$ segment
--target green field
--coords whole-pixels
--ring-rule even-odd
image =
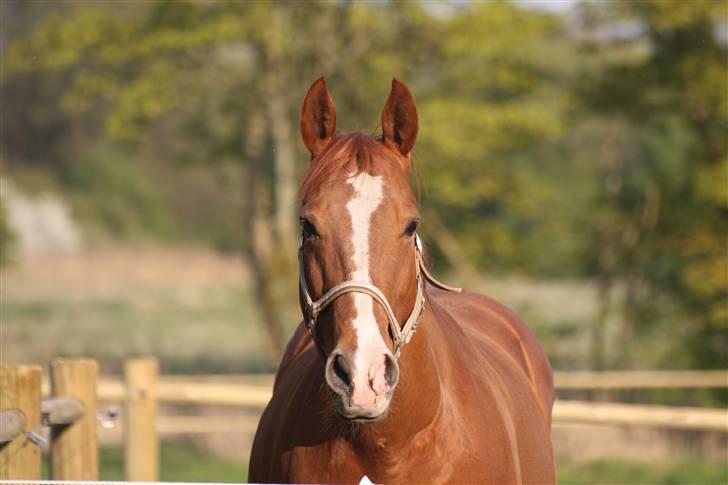
[[[273,371],[278,360],[268,355],[268,339],[258,321],[247,271],[241,257],[233,254],[222,255],[202,248],[152,248],[120,247],[96,250],[80,254],[9,266],[0,270],[3,288],[0,304],[0,328],[5,362],[45,365],[55,357],[88,357],[98,359],[104,373],[118,373],[124,360],[132,356],[153,355],[159,359],[164,373],[221,373]],[[584,349],[585,323],[594,311],[593,288],[584,282],[504,280],[482,282],[483,290],[512,307],[532,326],[543,342],[555,367],[578,366],[585,357],[573,349]],[[301,317],[296,302],[292,300],[290,306],[280,309],[292,329]],[[291,294],[295,288],[295,279],[291,279]]]
[[[125,358],[142,355],[153,355],[159,358],[164,373],[206,373],[271,371],[271,365],[266,358],[267,340],[256,320],[243,264],[239,257],[194,249],[114,249],[94,252],[77,257],[58,258],[33,264],[18,265],[2,270],[3,293],[0,308],[0,331],[2,335],[4,362],[45,365],[55,357],[90,357],[99,360],[103,372],[119,372]]]
[[[623,461],[601,461],[584,465],[567,465],[559,467],[559,483],[563,485],[570,484],[661,484],[669,485],[685,484],[695,485],[724,484],[728,483],[728,461],[721,464],[695,461],[684,461],[663,466],[647,465]]]
[[[721,464],[693,461],[679,462],[664,466],[648,465],[619,461],[608,461],[582,465],[560,465],[559,470],[559,483],[564,484],[687,484],[693,485],[724,484],[728,483],[728,463]],[[247,462],[217,457],[195,449],[192,445],[165,443],[161,449],[161,460],[160,479],[164,481],[203,481],[236,482],[246,481],[247,476]],[[123,465],[121,448],[102,449],[100,458],[101,468],[101,479],[110,480],[123,480]]]
[[[160,481],[167,481],[246,482],[248,473],[246,461],[220,458],[211,454],[200,451],[189,445],[174,443],[165,443],[161,446],[160,457]],[[100,458],[100,480],[123,480],[123,463],[122,450],[118,448],[101,449]]]

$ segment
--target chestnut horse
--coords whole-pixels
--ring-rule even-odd
[[[300,300],[304,319],[290,340],[276,377],[273,395],[260,420],[251,455],[249,480],[256,482],[298,482],[359,483],[365,476],[375,483],[554,483],[556,479],[550,433],[554,387],[549,361],[530,329],[511,311],[486,296],[447,287],[434,280],[423,264],[422,247],[416,232],[419,223],[416,202],[407,181],[418,124],[415,101],[405,84],[395,79],[381,117],[382,137],[372,137],[357,132],[341,135],[336,132],[336,111],[323,77],[313,84],[304,99],[300,124],[302,138],[313,159],[301,188]]]

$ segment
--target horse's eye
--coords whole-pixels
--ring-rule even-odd
[[[419,219],[412,219],[408,224],[404,232],[404,235],[408,237],[412,237],[415,233],[418,227],[419,223]]]
[[[305,218],[301,218],[300,221],[303,236],[306,240],[314,237],[318,235],[315,227],[309,220]]]

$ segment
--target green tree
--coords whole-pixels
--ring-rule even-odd
[[[728,118],[727,86],[728,50],[724,39],[721,43],[717,30],[728,22],[728,3],[711,1],[673,2],[642,0],[638,2],[586,5],[596,25],[614,31],[621,25],[637,26],[642,33],[626,41],[599,42],[586,46],[591,54],[605,60],[602,68],[585,75],[579,93],[588,117],[603,120],[584,142],[602,149],[595,153],[595,173],[603,182],[603,189],[597,193],[591,251],[592,270],[600,281],[606,314],[610,289],[616,282],[624,283],[616,365],[629,365],[644,356],[655,336],[670,331],[669,342],[661,355],[673,365],[725,366],[728,344],[725,331],[728,320],[727,188]],[[607,365],[599,348],[603,346],[603,320],[595,322],[593,350],[596,366]]]
[[[39,73],[70,77],[70,86],[63,94],[61,105],[66,112],[83,114],[102,108],[106,135],[123,143],[140,145],[146,137],[159,136],[153,126],[167,122],[175,136],[195,137],[210,147],[209,156],[236,158],[242,163],[244,202],[240,221],[246,236],[242,247],[254,276],[253,286],[261,313],[261,319],[270,336],[272,355],[279,353],[286,337],[295,299],[295,245],[297,238],[295,218],[296,179],[306,167],[307,159],[297,140],[297,118],[301,97],[312,80],[324,73],[332,78],[343,119],[351,120],[354,129],[364,115],[346,117],[357,110],[369,116],[372,107],[370,86],[376,81],[384,94],[391,73],[401,73],[406,50],[396,50],[397,22],[406,30],[428,18],[417,5],[406,10],[398,5],[367,5],[348,1],[333,5],[328,2],[196,2],[160,0],[146,3],[124,2],[120,14],[119,3],[91,5],[47,16],[28,37],[14,43],[6,57],[6,73],[9,77]]]
[[[564,179],[555,163],[549,164],[539,152],[562,137],[567,129],[569,100],[565,88],[574,72],[567,62],[575,56],[565,41],[561,19],[504,2],[478,2],[457,11],[444,22],[441,40],[437,47],[435,74],[429,76],[420,96],[419,112],[422,119],[421,142],[416,152],[425,174],[428,202],[457,236],[468,261],[492,272],[552,273],[561,275],[573,272],[573,267],[566,268],[576,247],[568,235],[546,249],[538,240],[546,231],[569,232],[569,217],[562,217],[555,226],[546,210],[561,202],[558,193],[550,183]]]

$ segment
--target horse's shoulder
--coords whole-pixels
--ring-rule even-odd
[[[300,359],[303,354],[313,348],[314,344],[312,339],[304,323],[300,322],[287,344],[276,374],[274,389],[276,388],[281,377],[293,363]]]
[[[461,292],[450,292],[435,289],[427,292],[430,299],[452,316],[469,334],[480,333],[495,339],[498,344],[510,346],[515,344],[519,346],[525,345],[524,351],[529,351],[536,346],[540,351],[540,345],[529,327],[509,308],[488,296],[465,290]]]
[[[281,473],[289,468],[291,457],[282,452],[290,447],[301,433],[313,433],[306,426],[300,427],[306,424],[305,416],[316,416],[315,410],[319,404],[317,400],[317,392],[321,384],[317,374],[324,374],[317,364],[319,359],[310,337],[304,325],[299,325],[287,345],[276,375],[272,395],[261,416],[252,447],[250,477],[253,481],[281,481],[285,478]],[[301,410],[306,410],[302,415]]]
[[[526,375],[535,390],[545,414],[550,418],[554,395],[554,388],[552,370],[547,356],[531,329],[509,308],[488,296],[465,290],[458,293],[428,288],[428,295],[431,302],[449,315],[463,331],[465,338],[497,346],[513,359],[516,364]]]

